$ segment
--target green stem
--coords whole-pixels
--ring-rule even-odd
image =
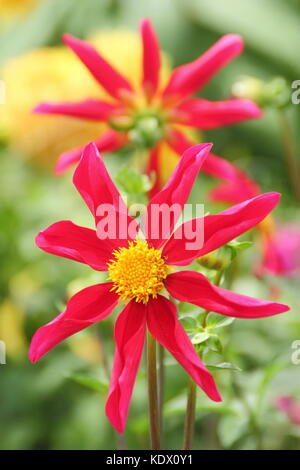
[[[160,450],[160,440],[159,417],[158,405],[157,382],[156,359],[156,344],[155,340],[148,330],[147,335],[147,363],[148,385],[149,416],[150,432],[150,436],[151,450]]]
[[[186,413],[185,418],[184,431],[184,435],[183,450],[192,450],[193,439],[194,431],[195,420],[196,408],[196,383],[190,378],[188,386],[188,393]]]
[[[165,349],[160,344],[158,350],[159,354],[158,363],[159,363],[158,376],[159,387],[158,388],[159,410],[159,419],[160,431],[162,437],[163,421],[163,416],[164,394],[164,386],[165,376],[164,363]]]
[[[184,433],[184,439],[183,450],[191,450],[192,448],[193,436],[196,411],[196,384],[191,378],[188,386],[187,405],[185,418]],[[218,270],[214,279],[214,283],[217,287],[220,283],[222,278],[223,272],[222,270]],[[208,314],[211,312],[207,309],[204,313],[202,321],[202,328],[206,327],[207,320]]]
[[[294,141],[290,125],[285,110],[281,109],[279,111],[279,119],[282,132],[284,151],[285,160],[286,160],[287,169],[291,185],[296,199],[299,204],[300,202],[300,175],[299,164],[295,150]]]

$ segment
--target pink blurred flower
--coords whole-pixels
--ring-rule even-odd
[[[189,271],[170,272],[169,266],[187,266],[195,259],[220,247],[259,223],[269,214],[279,201],[279,193],[267,193],[246,201],[215,215],[209,215],[200,220],[204,227],[204,241],[201,247],[193,249],[187,247],[186,228],[198,228],[199,218],[186,222],[174,232],[176,222],[180,214],[171,218],[168,227],[161,221],[156,225],[152,217],[152,209],[155,205],[171,207],[175,203],[182,209],[188,198],[195,179],[211,148],[211,144],[198,145],[186,151],[165,187],[150,202],[147,209],[144,240],[136,238],[139,228],[135,220],[130,217],[117,189],[112,181],[94,144],[86,146],[72,181],[92,213],[97,229],[104,218],[97,209],[103,204],[112,206],[118,225],[125,222],[127,229],[127,239],[110,238],[100,240],[98,231],[78,226],[69,221],[57,222],[38,234],[36,244],[46,252],[83,263],[98,271],[109,271],[108,282],[89,287],[79,292],[70,299],[64,312],[36,332],[31,343],[29,357],[33,363],[69,336],[107,317],[122,298],[128,301],[115,323],[115,335],[116,349],[109,393],[106,408],[107,416],[117,431],[124,432],[130,400],[143,349],[146,329],[170,352],[211,399],[215,401],[221,400],[213,378],[202,362],[177,318],[176,305],[162,294],[164,287],[174,299],[188,302],[224,315],[243,318],[259,318],[281,313],[289,309],[286,305],[261,300],[234,293],[213,285],[200,273]],[[152,237],[153,223],[159,236]],[[177,236],[180,229],[181,237]]]
[[[294,398],[287,396],[283,396],[279,398],[278,398],[275,404],[276,408],[286,414],[289,419],[293,424],[300,425],[300,403],[295,400]]]
[[[262,243],[263,259],[261,265],[257,267],[257,273],[261,275],[267,272],[280,276],[293,277],[299,274],[300,266],[300,227],[292,224],[281,225],[275,228],[271,233],[262,234]]]
[[[285,224],[275,220],[269,215],[264,221],[257,226],[260,235],[261,249],[263,258],[261,262],[254,267],[256,275],[261,276],[269,272],[274,275],[286,277],[291,277],[299,273],[300,267],[300,226],[293,224]],[[260,186],[249,177],[246,172],[234,164],[211,154],[206,162],[206,172],[213,177],[221,180],[222,182],[211,190],[210,195],[211,200],[222,203],[235,204],[256,196],[262,193]]]

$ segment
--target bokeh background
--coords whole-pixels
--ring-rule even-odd
[[[50,256],[38,250],[34,243],[35,233],[55,221],[68,218],[87,226],[91,223],[84,205],[71,184],[72,171],[59,178],[53,175],[53,160],[61,151],[83,143],[97,135],[100,127],[70,119],[31,116],[30,109],[42,100],[81,99],[95,86],[76,59],[61,46],[60,36],[65,31],[82,38],[94,38],[112,60],[136,74],[134,56],[139,53],[138,22],[145,15],[153,20],[163,49],[174,66],[194,59],[223,34],[232,32],[241,34],[246,42],[246,52],[218,74],[202,92],[201,96],[216,100],[229,96],[232,84],[242,75],[252,75],[268,81],[279,75],[289,83],[300,78],[299,44],[300,40],[300,2],[296,0],[155,0],[143,0],[0,0],[0,77],[6,83],[6,104],[0,104],[0,255],[0,339],[6,343],[6,364],[0,366],[0,449],[79,449],[148,448],[146,385],[144,363],[138,376],[126,431],[122,440],[115,435],[104,414],[107,380],[113,356],[113,318],[75,336],[56,348],[37,364],[30,364],[27,357],[28,344],[35,330],[60,312],[68,295],[91,283],[101,282],[101,276],[78,264]],[[231,287],[238,292],[264,298],[275,296],[292,307],[290,312],[278,317],[250,321],[237,320],[222,331],[223,359],[236,365],[236,370],[216,370],[216,378],[224,398],[223,404],[215,405],[198,392],[197,417],[194,448],[202,449],[300,448],[300,427],[274,405],[280,396],[289,396],[300,401],[300,365],[291,363],[292,343],[300,338],[299,278],[288,279],[269,276],[258,279],[253,273],[253,260],[260,258],[259,245],[241,253],[240,274]],[[262,119],[209,132],[198,138],[214,142],[214,151],[244,168],[267,191],[272,190],[282,192],[282,203],[275,213],[281,220],[300,224],[299,212],[292,193],[283,156],[283,146],[277,111],[269,108]],[[167,356],[164,448],[177,449],[181,447],[187,378],[186,373]],[[300,155],[300,105],[291,105],[287,111],[297,150]],[[200,174],[193,201],[203,202],[213,181]],[[127,156],[122,153],[105,159],[113,176],[128,164]],[[207,210],[218,211],[222,207],[206,203]]]

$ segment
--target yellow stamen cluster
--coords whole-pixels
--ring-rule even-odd
[[[158,293],[163,289],[165,280],[168,272],[168,268],[159,250],[152,248],[145,241],[139,240],[128,243],[128,247],[122,247],[112,253],[115,259],[110,260],[108,264],[109,279],[114,283],[112,290],[116,292],[124,300],[133,299],[137,302],[147,303],[150,297],[156,298]]]

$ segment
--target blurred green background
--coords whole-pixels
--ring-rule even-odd
[[[1,258],[0,281],[0,339],[7,343],[7,365],[0,365],[0,449],[112,449],[116,446],[142,450],[148,446],[147,404],[144,362],[141,368],[135,388],[126,431],[122,442],[117,438],[104,414],[107,385],[105,366],[111,367],[113,352],[113,317],[65,342],[34,366],[26,359],[29,340],[38,327],[50,320],[61,311],[67,295],[83,286],[99,282],[99,273],[92,273],[87,267],[48,255],[38,250],[34,243],[35,234],[52,222],[62,219],[71,219],[80,224],[90,224],[87,212],[71,183],[71,172],[60,178],[53,177],[52,163],[38,161],[21,150],[3,130],[0,122],[1,141],[0,156],[0,248]],[[173,66],[195,59],[224,33],[240,33],[246,41],[246,52],[218,74],[202,92],[201,96],[216,100],[228,96],[232,85],[239,76],[246,74],[269,80],[278,75],[286,78],[288,83],[300,78],[299,46],[300,40],[300,2],[296,0],[164,0],[122,0],[46,0],[35,2],[32,8],[15,16],[12,6],[15,2],[0,2],[0,70],[13,58],[38,47],[59,45],[61,34],[65,31],[83,38],[101,30],[130,28],[136,32],[140,18],[147,16],[153,20],[163,49],[171,58]],[[281,395],[290,395],[300,400],[300,365],[291,364],[292,342],[300,338],[299,279],[288,280],[269,277],[259,280],[252,275],[252,260],[260,255],[255,245],[241,256],[241,275],[232,288],[238,292],[267,299],[274,290],[280,292],[280,300],[292,306],[291,312],[276,317],[253,321],[237,320],[221,333],[224,360],[236,364],[241,370],[216,371],[216,379],[224,398],[223,405],[212,404],[199,390],[194,449],[300,448],[300,428],[290,422],[273,404]],[[242,166],[264,189],[282,192],[282,202],[276,213],[281,219],[300,223],[299,212],[293,198],[284,163],[281,134],[276,110],[268,109],[263,119],[208,132],[204,139],[214,142],[214,152]],[[187,377],[185,372],[168,357],[163,448],[176,449],[181,448]],[[299,127],[300,106],[290,106],[288,112],[299,155],[300,145]],[[200,175],[195,197],[202,202],[212,181]],[[123,154],[106,160],[113,175],[127,162]],[[208,205],[207,210],[218,211],[221,207]],[[0,105],[4,114],[6,105]]]

